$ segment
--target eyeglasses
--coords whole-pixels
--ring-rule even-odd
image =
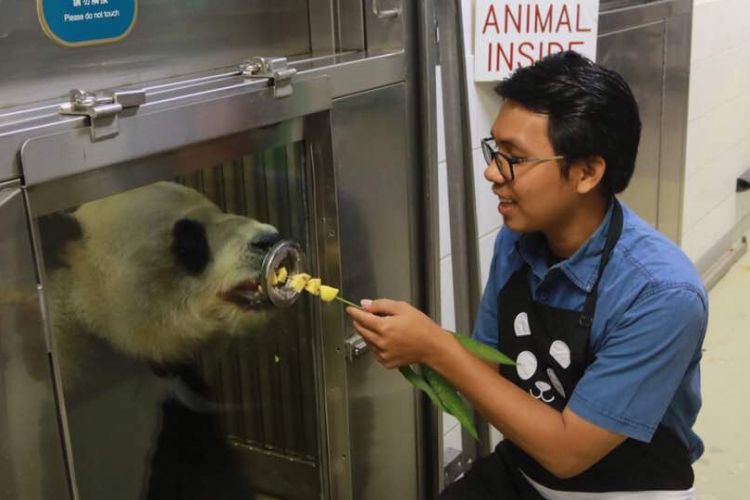
[[[565,159],[564,155],[545,158],[524,158],[511,156],[501,152],[495,148],[494,144],[495,140],[492,136],[481,140],[481,146],[484,157],[487,163],[494,162],[499,172],[505,181],[510,183],[514,178],[514,166],[523,163],[538,163]]]

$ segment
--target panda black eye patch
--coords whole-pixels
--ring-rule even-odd
[[[179,263],[190,275],[199,275],[207,266],[211,258],[210,250],[207,239],[205,228],[203,224],[191,219],[182,219],[174,224],[173,231],[173,239],[171,250]]]

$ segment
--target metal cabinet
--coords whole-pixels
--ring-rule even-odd
[[[14,160],[24,177],[15,183],[18,200],[25,198],[29,209],[8,215],[21,228],[30,227],[39,251],[33,260],[30,248],[17,250],[28,263],[28,287],[35,301],[37,279],[47,304],[42,325],[38,302],[34,336],[48,330],[58,408],[51,407],[46,416],[61,425],[50,427],[49,439],[57,439],[58,461],[65,459],[73,499],[130,498],[153,494],[163,441],[173,435],[166,404],[173,399],[210,410],[211,425],[231,451],[228,467],[190,469],[197,482],[216,480],[274,498],[300,499],[319,498],[416,498],[424,492],[419,473],[419,410],[413,389],[396,373],[382,370],[366,352],[357,357],[351,348],[354,337],[339,305],[322,306],[306,298],[289,311],[274,312],[261,331],[253,330],[219,350],[202,350],[190,363],[211,389],[206,402],[185,388],[183,371],[165,373],[158,360],[133,355],[106,335],[88,335],[103,322],[74,322],[78,333],[73,344],[66,325],[72,314],[59,304],[59,297],[74,293],[67,285],[85,277],[102,285],[129,271],[112,261],[103,272],[59,276],[55,256],[46,250],[55,241],[59,220],[88,210],[96,227],[101,216],[107,225],[108,201],[170,182],[190,187],[225,213],[266,221],[303,246],[309,259],[309,270],[353,299],[384,294],[416,303],[421,292],[418,231],[420,202],[416,189],[419,172],[410,165],[413,144],[403,52],[331,67],[300,66],[289,95],[278,95],[278,82],[231,73],[208,80],[198,78],[144,91],[140,103],[123,110],[116,118],[42,116],[29,127],[6,127],[0,135],[0,149],[21,145]],[[158,231],[160,203],[152,195],[132,205],[115,204],[123,225],[112,226]],[[119,309],[106,292],[96,308],[105,317]],[[188,443],[203,443],[206,427],[188,429]],[[96,239],[93,227],[84,222],[77,237],[82,241]],[[129,245],[127,235],[111,234],[112,251]],[[140,203],[155,206],[157,219],[144,218]],[[61,251],[86,260],[75,245]],[[50,498],[47,494],[19,496],[12,492],[8,498]],[[37,345],[36,355],[48,360],[47,349]],[[143,282],[145,298],[147,288],[160,288],[157,282]],[[113,328],[126,317],[103,324]],[[64,261],[62,266],[75,267],[81,262]],[[144,309],[160,298],[145,299]]]

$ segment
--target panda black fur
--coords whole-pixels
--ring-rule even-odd
[[[233,337],[264,326],[267,304],[258,290],[262,260],[267,250],[280,238],[275,228],[252,219],[225,213],[195,190],[173,183],[161,182],[82,205],[73,212],[40,219],[55,346],[65,397],[81,498],[124,499],[143,498],[236,498],[247,498],[248,492],[236,481],[214,414],[189,407],[174,386],[208,397],[190,362],[196,350],[219,339]],[[117,477],[118,492],[112,488],[112,477]],[[164,496],[169,488],[185,490]],[[212,457],[218,462],[211,465],[205,457]],[[200,446],[212,448],[199,453]]]

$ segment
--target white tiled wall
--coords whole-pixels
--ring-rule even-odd
[[[473,22],[473,0],[462,0],[466,57],[468,101],[471,130],[471,138],[476,200],[477,231],[480,259],[480,268],[482,283],[487,281],[495,238],[502,224],[501,217],[497,210],[497,199],[490,190],[490,184],[482,177],[485,164],[479,145],[481,139],[488,136],[493,121],[499,109],[500,99],[495,93],[492,84],[484,83],[476,84],[472,81],[471,72],[473,65],[473,39],[471,33]],[[440,68],[437,68],[437,103],[439,179],[441,281],[441,304],[442,326],[447,329],[455,329],[455,316],[452,283],[449,210],[447,187],[447,172],[441,103],[442,89],[440,74]],[[456,419],[448,415],[444,415],[444,448],[454,448],[461,449],[460,427]],[[494,441],[498,439],[497,433],[493,433]]]
[[[736,177],[750,167],[750,23],[750,3],[746,0],[694,0],[690,80],[689,116],[686,155],[685,186],[681,245],[694,262],[704,257],[721,238],[729,234],[735,226],[747,213],[747,207],[738,198],[735,192]]]

